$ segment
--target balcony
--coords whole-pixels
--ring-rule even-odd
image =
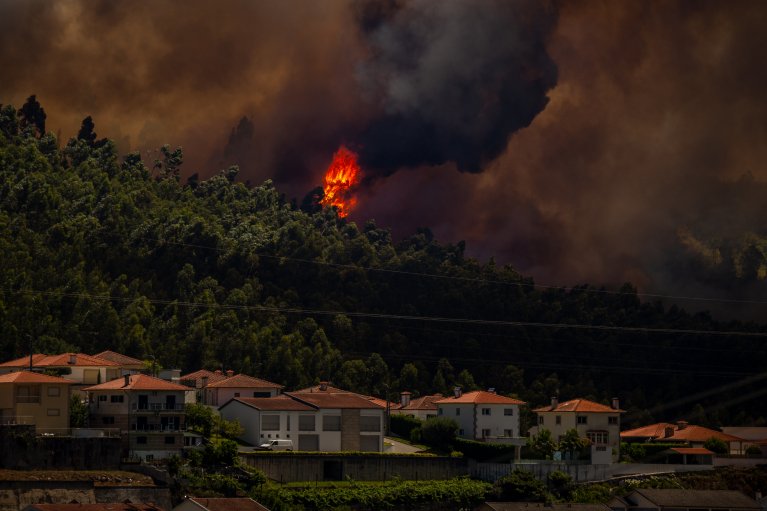
[[[152,433],[159,433],[172,432],[177,433],[186,431],[185,425],[166,425],[164,426],[160,424],[148,424],[144,425],[132,424],[131,427],[131,432]]]
[[[138,403],[132,403],[131,410],[139,413],[144,412],[183,412],[185,407],[183,403],[179,404],[155,403],[140,404]]]

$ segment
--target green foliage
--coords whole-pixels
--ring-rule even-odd
[[[755,445],[751,445],[745,450],[745,454],[750,457],[761,457],[762,453],[762,452],[761,448]]]
[[[197,403],[190,403],[185,405],[186,421],[187,427],[191,430],[201,434],[207,438],[217,435],[230,439],[236,439],[243,435],[243,427],[236,421],[228,421],[224,419],[219,415],[210,407]]]
[[[464,456],[478,461],[507,461],[513,458],[515,449],[513,446],[509,445],[500,444],[468,440],[460,438],[456,438],[454,442],[455,448],[464,454]]]
[[[203,451],[202,462],[204,466],[232,466],[237,463],[238,455],[238,445],[235,441],[226,439],[220,439],[212,441],[206,445]]]
[[[324,487],[296,489],[270,487],[252,493],[253,498],[267,505],[272,509],[280,509],[274,503],[282,503],[286,509],[297,510],[323,510],[351,508],[371,510],[414,509],[423,505],[437,506],[441,509],[470,509],[484,501],[490,493],[492,486],[486,483],[465,478],[457,478],[452,480],[436,481],[395,481],[384,484],[370,483],[339,484],[335,487]]]
[[[407,415],[396,413],[390,416],[391,431],[395,434],[406,439],[410,439],[412,430],[421,427],[423,423],[420,419]]]
[[[89,413],[88,405],[83,400],[78,393],[75,393],[70,396],[69,403],[70,423],[70,427],[77,428],[85,427],[87,424]]]
[[[551,432],[544,428],[539,430],[537,434],[530,437],[528,437],[527,444],[530,450],[531,455],[536,459],[550,459],[557,448],[556,442],[552,439]]]
[[[547,492],[545,484],[537,479],[533,473],[524,470],[516,469],[509,474],[499,479],[494,485],[495,494],[497,499],[504,501],[533,502],[550,501],[552,496]]]
[[[561,471],[554,471],[548,474],[547,479],[549,491],[551,491],[558,500],[569,500],[574,486],[572,478],[569,474]]]
[[[644,444],[634,443],[627,443],[623,442],[620,446],[621,458],[622,461],[633,462],[638,462],[646,457],[647,453],[646,449]]]
[[[558,449],[571,459],[578,459],[590,456],[587,450],[590,444],[588,440],[580,437],[576,429],[570,429],[563,435],[558,444]]]
[[[729,454],[729,447],[727,443],[720,439],[715,437],[712,437],[705,441],[703,446],[707,449],[717,454]]]
[[[639,443],[630,443],[622,442],[620,448],[622,456],[627,457],[634,461],[651,462],[657,460],[661,453],[673,447],[684,447],[685,443],[661,442]]]
[[[429,446],[438,450],[449,451],[455,440],[458,428],[458,424],[452,419],[445,417],[434,417],[426,420],[420,428],[420,441]]]

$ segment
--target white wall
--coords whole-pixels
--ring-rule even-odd
[[[230,421],[238,421],[243,428],[243,434],[240,439],[252,445],[257,446],[261,444],[260,435],[260,411],[236,401],[233,401],[219,410],[221,417]]]

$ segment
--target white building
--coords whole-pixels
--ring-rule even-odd
[[[444,399],[444,396],[440,394],[423,396],[414,399],[409,391],[401,392],[400,405],[392,409],[393,414],[407,415],[424,421],[430,418],[438,416],[438,409],[436,402]]]
[[[259,445],[274,439],[287,439],[292,440],[296,450],[333,452],[342,451],[370,451],[381,452],[383,448],[384,408],[379,405],[353,393],[288,393],[272,398],[256,398],[240,397],[234,398],[219,408],[220,415],[227,420],[238,420],[243,427],[244,433],[241,439],[253,445]]]
[[[243,397],[274,397],[280,394],[284,386],[272,382],[242,374],[235,375],[231,372],[228,372],[227,377],[223,379],[213,382],[209,382],[202,388],[203,396],[203,404],[214,406],[220,406],[234,398]]]
[[[584,399],[575,399],[560,403],[557,398],[553,397],[549,406],[539,408],[534,410],[538,417],[538,426],[530,428],[529,435],[536,435],[542,428],[550,431],[554,440],[558,441],[570,430],[575,429],[581,438],[586,438],[592,443],[592,450],[596,453],[606,452],[613,461],[617,461],[619,455],[620,437],[620,414],[625,412],[619,408],[619,402],[617,398],[613,398],[612,407]]]
[[[503,396],[487,391],[475,391],[463,393],[458,388],[454,396],[436,401],[439,416],[449,417],[457,422],[459,426],[458,436],[468,439],[494,441],[500,438],[514,438],[520,436],[519,406],[526,403],[517,399]]]

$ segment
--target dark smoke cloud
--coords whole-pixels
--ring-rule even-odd
[[[364,159],[376,163],[374,178],[362,192],[354,220],[374,219],[403,237],[419,226],[430,226],[442,242],[466,241],[469,254],[512,264],[546,284],[637,282],[644,291],[719,297],[764,297],[764,281],[753,250],[740,250],[758,235],[766,236],[767,150],[767,4],[760,0],[615,2],[611,0],[581,0],[549,5],[531,2],[425,2],[267,1],[184,2],[40,1],[0,1],[0,102],[18,105],[34,93],[48,114],[47,127],[65,137],[75,135],[83,118],[92,114],[99,135],[117,139],[122,150],[152,150],[166,143],[185,147],[184,175],[198,172],[204,178],[231,164],[241,164],[240,178],[256,183],[273,177],[282,191],[299,198],[316,186],[339,143],[362,144]],[[413,171],[390,173],[399,166],[414,166]],[[526,98],[511,115],[513,100]]]
[[[367,124],[359,138],[362,165],[388,175],[401,168],[453,162],[460,171],[478,172],[503,152],[512,133],[528,125],[548,104],[547,92],[556,84],[557,69],[546,50],[546,42],[556,22],[556,11],[550,5],[537,1],[493,1],[473,2],[416,0],[398,4],[377,2],[363,6],[360,19],[372,55],[361,64],[358,74],[365,95],[373,100],[379,113]]]

